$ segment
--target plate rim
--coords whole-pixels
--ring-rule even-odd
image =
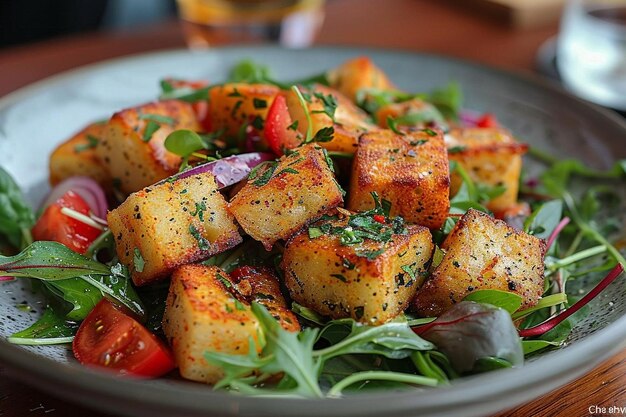
[[[24,380],[18,373],[25,370],[29,375],[27,383],[50,389],[32,381],[31,377],[35,375],[63,386],[79,386],[93,393],[104,393],[115,398],[132,400],[138,390],[144,393],[148,390],[171,395],[152,395],[162,400],[155,407],[166,407],[177,395],[190,396],[202,395],[204,399],[215,400],[212,408],[182,409],[178,411],[205,412],[209,410],[229,414],[233,404],[241,405],[242,410],[257,410],[262,413],[276,414],[277,408],[267,407],[267,399],[251,397],[235,396],[227,393],[208,391],[206,386],[186,382],[169,386],[149,386],[133,379],[122,379],[88,369],[74,363],[64,364],[9,344],[3,337],[0,341],[0,359],[16,378]],[[441,412],[462,405],[469,405],[484,401],[484,391],[476,381],[483,382],[487,379],[495,389],[487,396],[496,397],[525,388],[536,388],[536,383],[544,381],[545,375],[534,371],[547,369],[541,358],[518,369],[506,370],[463,379],[449,387],[428,391],[427,404],[433,412]],[[559,377],[559,384],[540,391],[546,392],[587,371],[613,353],[626,346],[626,314],[591,336],[578,341],[561,354],[550,354],[550,377]],[[514,72],[467,60],[438,54],[418,52],[404,49],[322,45],[309,49],[340,51],[359,54],[423,56],[475,68],[482,72],[493,73],[535,85],[563,98],[574,101],[614,124],[626,133],[626,122],[616,114],[572,95],[554,82],[529,73]],[[340,401],[325,399],[281,399],[283,412],[298,409],[305,410],[314,404],[315,415],[320,413],[319,405],[323,403],[333,403],[333,411],[346,414],[372,415],[383,411],[397,415],[426,410],[418,406],[425,400],[410,401],[411,397],[420,398],[414,390],[400,393],[369,393],[365,396],[357,395]],[[47,77],[11,92],[0,98],[0,112],[11,105],[33,96],[36,92],[58,83],[62,83],[75,77],[113,65],[182,53],[210,54],[214,51],[242,51],[259,50],[304,53],[309,50],[289,50],[275,46],[243,46],[216,48],[209,51],[196,52],[178,48],[122,56],[85,65]],[[598,356],[591,356],[599,342],[613,348]],[[589,359],[582,368],[572,357],[585,357]],[[60,395],[76,403],[76,398]],[[381,400],[387,400],[386,404],[381,408]],[[440,396],[444,401],[436,403]],[[46,365],[41,365],[42,359]]]

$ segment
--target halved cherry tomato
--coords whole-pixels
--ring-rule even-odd
[[[289,113],[285,96],[279,93],[274,100],[268,111],[264,126],[264,135],[270,149],[277,155],[282,155],[285,149],[292,149],[299,146],[302,140],[299,138],[297,130],[290,128],[292,121]]]
[[[32,235],[35,240],[42,240],[55,241],[63,244],[72,250],[79,253],[84,254],[90,245],[103,231],[66,215],[61,212],[61,209],[65,207],[85,215],[89,214],[90,210],[89,206],[82,197],[72,191],[68,191],[54,203],[46,208],[43,214],[39,219],[32,230]]]
[[[374,215],[373,218],[376,222],[380,223],[385,224],[385,216],[381,215]]]
[[[499,127],[499,123],[494,115],[489,113],[485,113],[480,117],[476,123],[476,126],[482,128],[492,128]]]
[[[104,299],[95,306],[82,323],[74,339],[72,348],[75,357],[83,365],[105,368],[120,373],[145,377],[160,377],[175,368],[173,357],[169,349],[155,336],[133,318],[108,300]]]

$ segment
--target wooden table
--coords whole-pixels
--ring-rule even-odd
[[[533,71],[536,49],[547,39],[557,33],[557,23],[547,27],[521,31],[508,28],[503,24],[485,19],[478,12],[472,13],[451,6],[442,1],[414,0],[330,0],[327,6],[327,16],[319,40],[321,44],[357,45],[402,48],[450,55],[516,71]],[[185,46],[177,21],[172,21],[153,27],[149,27],[133,33],[101,33],[44,42],[0,51],[0,96],[35,81],[62,71],[109,58],[159,49],[165,49]],[[622,351],[582,378],[550,394],[516,409],[497,415],[500,417],[551,416],[590,416],[589,406],[626,406],[626,351]],[[61,417],[70,415],[100,417],[104,415],[68,403],[9,379],[0,362],[0,417],[30,416]]]

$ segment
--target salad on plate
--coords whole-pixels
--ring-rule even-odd
[[[26,345],[70,344],[75,359],[83,365],[131,377],[155,378],[175,375],[243,394],[335,398],[358,390],[441,386],[468,375],[524,365],[524,359],[564,344],[576,323],[586,316],[587,304],[620,275],[626,262],[619,240],[619,189],[626,175],[626,161],[619,161],[610,171],[596,171],[575,160],[560,160],[525,144],[491,115],[463,109],[461,88],[453,82],[426,92],[402,92],[368,57],[358,57],[304,80],[275,80],[268,68],[245,59],[233,68],[228,81],[162,79],[160,96],[154,101],[118,111],[106,120],[93,122],[55,149],[49,158],[51,191],[37,211],[28,206],[11,175],[0,167],[0,281],[25,280],[46,297],[47,307],[38,320],[8,338],[11,343]],[[523,155],[546,165],[536,178],[524,174]],[[598,283],[582,295],[567,285],[580,279]],[[587,184],[580,193],[569,186],[574,178]]]

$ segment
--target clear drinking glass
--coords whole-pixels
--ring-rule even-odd
[[[323,8],[324,0],[177,0],[179,12],[188,45],[192,48],[206,48],[214,45],[238,43],[277,42],[285,46],[297,48],[309,46],[313,41],[323,21]]]
[[[573,92],[581,97],[599,104],[621,110],[626,110],[626,0],[571,0],[567,3],[563,16],[558,40],[557,59],[559,71],[566,86]]]

